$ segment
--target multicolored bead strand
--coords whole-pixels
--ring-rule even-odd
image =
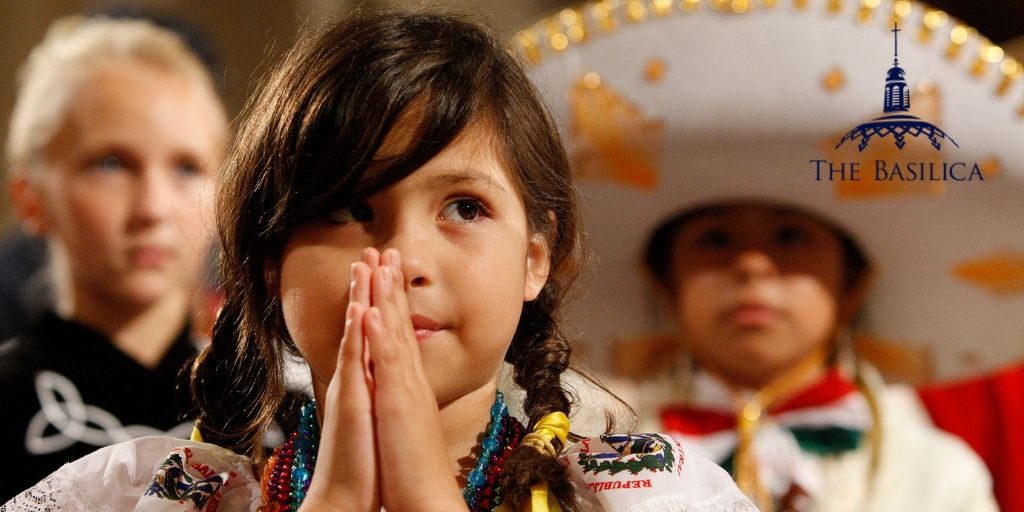
[[[516,419],[509,415],[507,407],[504,403],[502,392],[497,392],[495,402],[491,409],[491,419],[486,430],[485,437],[481,443],[481,452],[474,467],[469,473],[466,486],[463,490],[463,496],[471,511],[477,512],[491,511],[502,503],[502,490],[497,482],[503,463],[513,448],[518,445],[523,435],[523,427]]]
[[[298,509],[305,497],[312,479],[318,447],[319,433],[316,415],[315,402],[311,401],[302,406],[297,430],[290,435],[287,441],[276,449],[268,460],[262,476],[262,493],[265,506],[260,509],[267,512],[293,512]],[[509,414],[501,393],[497,392],[494,404],[491,409],[491,418],[480,446],[480,454],[468,477],[467,485],[463,490],[463,496],[472,512],[490,512],[502,503],[502,490],[498,483],[498,476],[505,460],[513,448],[519,444],[523,437],[525,429],[521,423]]]
[[[262,480],[264,508],[267,512],[295,512],[304,499],[312,478],[312,471],[315,466],[319,435],[315,401],[309,401],[301,407],[298,429],[290,435],[286,442],[274,450],[265,467]]]
[[[302,502],[310,485],[316,462],[318,447],[319,433],[316,415],[315,401],[311,401],[304,404],[300,410],[300,418],[297,431],[291,435],[294,440],[294,457],[291,469],[290,490],[290,511],[294,512]]]

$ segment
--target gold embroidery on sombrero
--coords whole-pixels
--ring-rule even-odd
[[[1002,169],[1002,163],[996,156],[991,156],[979,163],[981,173],[985,180],[993,178],[999,175]]]
[[[1002,298],[1014,295],[1024,294],[1024,252],[1016,251],[1003,251],[991,255],[963,262],[955,265],[953,269],[954,276],[986,290]]]
[[[846,77],[844,72],[841,67],[836,66],[827,71],[822,77],[822,86],[827,92],[834,93],[842,89],[846,82]]]
[[[1004,96],[1009,91],[1011,86],[1024,75],[1024,69],[1018,61],[1011,57],[1006,57],[1000,64],[999,69],[1003,76],[997,89],[997,95]]]
[[[558,15],[547,17],[517,34],[512,43],[512,51],[519,53],[529,65],[538,65],[543,59],[543,54],[551,51],[562,52],[574,45],[584,44],[591,39],[590,32],[595,29],[600,33],[615,33],[619,27],[621,19],[634,24],[658,20],[673,15],[685,15],[697,11],[705,3],[719,12],[740,15],[750,15],[771,10],[776,6],[778,0],[762,0],[758,2],[731,0],[679,0],[673,9],[671,0],[652,0],[650,8],[638,0],[623,2],[601,0],[589,2],[578,8],[563,9]],[[943,33],[948,39],[946,45],[938,44],[933,47],[944,52],[946,58],[952,61],[958,60],[964,47],[978,49],[963,70],[978,81],[986,77],[988,67],[997,67],[1003,78],[995,90],[997,95],[1004,96],[1015,81],[1024,77],[1024,68],[997,45],[979,35],[976,29],[961,23],[954,24],[947,34],[943,29],[950,23],[948,14],[919,2],[908,0],[895,0],[888,9],[879,9],[882,0],[862,0],[853,12],[856,22],[865,26],[878,22],[885,26],[892,26],[895,21],[903,26],[915,11],[924,11],[918,22],[915,40],[919,45],[929,45],[937,32]],[[829,0],[827,7],[819,12],[832,17],[842,15],[847,2]],[[811,13],[808,0],[792,0],[794,10]],[[1018,117],[1024,118],[1024,101],[1017,108]],[[876,16],[876,12],[888,12],[890,16]]]
[[[570,90],[569,101],[571,112],[570,156],[578,178],[586,180],[608,181],[643,189],[652,189],[657,185],[659,158],[664,123],[660,120],[650,119],[625,97],[603,84],[597,74],[585,74]]]
[[[646,63],[644,69],[644,77],[648,82],[655,83],[660,82],[665,74],[667,65],[663,59],[655,58],[651,58]]]

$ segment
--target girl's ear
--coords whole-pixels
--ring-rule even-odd
[[[25,169],[11,169],[8,187],[14,209],[23,230],[29,234],[39,236],[47,234],[50,228],[41,185],[38,180],[32,179],[28,176],[29,171]]]
[[[546,282],[550,272],[550,252],[547,241],[542,233],[535,233],[530,238],[527,249],[526,262],[526,277],[524,287],[524,302],[533,300],[538,297]]]

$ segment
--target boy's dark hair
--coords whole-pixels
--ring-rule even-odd
[[[260,439],[283,401],[282,354],[297,351],[285,325],[277,286],[282,250],[294,230],[397,183],[437,155],[473,122],[489,122],[505,169],[524,203],[530,232],[544,234],[550,247],[551,275],[536,301],[527,302],[505,360],[514,366],[514,381],[527,391],[524,408],[531,426],[549,412],[570,412],[570,400],[559,380],[569,361],[571,347],[559,330],[555,316],[582,263],[581,234],[568,161],[553,123],[521,66],[500,41],[473,23],[448,15],[386,12],[347,18],[301,40],[291,49],[247,106],[236,143],[226,165],[218,208],[226,302],[216,322],[212,341],[193,365],[191,380],[197,418],[204,440],[261,459]],[[529,484],[547,479],[564,509],[576,509],[566,472],[559,462],[526,445],[512,451],[502,473],[505,497],[514,510],[530,498]],[[382,162],[373,157],[402,114],[415,107],[422,110],[421,121],[407,150]]]

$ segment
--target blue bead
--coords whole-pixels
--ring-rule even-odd
[[[483,440],[482,446],[485,451],[492,452],[498,448],[499,444],[497,440],[492,437],[488,437]]]
[[[492,418],[499,418],[504,415],[507,411],[507,407],[502,403],[495,403],[492,407],[490,413]]]
[[[477,487],[483,486],[485,482],[485,476],[480,472],[475,470],[470,473],[468,479],[469,483]]]
[[[293,472],[292,477],[293,481],[297,481],[299,483],[304,485],[304,484],[308,483],[311,477],[311,472],[307,469],[305,467],[301,467]]]

